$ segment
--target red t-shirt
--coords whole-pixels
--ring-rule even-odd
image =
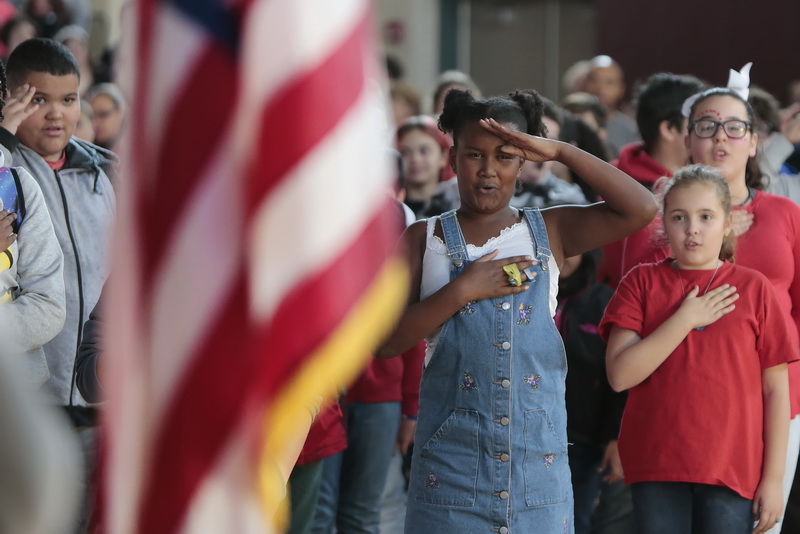
[[[347,437],[343,422],[343,415],[339,403],[333,402],[323,405],[321,412],[317,416],[311,426],[302,450],[295,465],[306,465],[339,453],[347,448]]]
[[[800,347],[800,258],[800,207],[787,198],[762,192],[757,192],[751,203],[741,209],[754,214],[754,222],[745,234],[738,237],[735,255],[736,264],[754,269],[765,275],[775,288],[779,304],[787,319],[794,325],[789,334],[794,348]],[[789,372],[792,418],[800,413],[800,362],[789,366]],[[659,261],[668,255],[668,248],[656,248],[642,261],[649,262]]]
[[[384,360],[372,359],[369,364],[355,382],[347,387],[346,402],[372,403],[401,401],[403,415],[410,416],[417,416],[419,407],[419,393],[422,370],[425,353],[425,341],[419,343],[401,355],[396,357]]]
[[[700,331],[692,330],[671,355],[644,381],[630,390],[620,432],[619,447],[626,483],[646,481],[681,481],[725,486],[751,500],[760,480],[763,455],[763,423],[762,370],[797,359],[796,351],[789,341],[790,326],[778,304],[775,289],[763,275],[751,269],[726,262],[718,269],[710,290],[726,283],[735,286],[740,297],[736,302],[736,309]],[[600,326],[601,334],[606,341],[613,326],[633,330],[642,338],[649,335],[678,309],[683,300],[679,274],[668,259],[659,263],[639,265],[626,275],[609,304]],[[685,291],[697,284],[703,294],[714,270],[680,270]]]
[[[64,166],[66,162],[66,153],[67,152],[63,151],[61,157],[56,161],[45,161],[51,169],[56,171],[61,170]]]

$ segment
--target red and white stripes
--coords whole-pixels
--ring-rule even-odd
[[[404,295],[404,272],[389,254],[397,234],[393,211],[387,203],[389,138],[376,52],[371,43],[371,11],[367,0],[272,0],[241,2],[139,0],[133,123],[125,184],[118,193],[120,207],[111,293],[108,363],[107,444],[103,469],[103,526],[112,533],[269,532],[272,495],[259,494],[258,475],[267,472],[277,427],[285,429],[313,397],[328,391],[354,374],[371,346],[392,322]],[[233,41],[223,39],[211,21],[235,28]],[[229,17],[208,17],[213,8]]]

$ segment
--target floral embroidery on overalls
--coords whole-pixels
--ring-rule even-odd
[[[548,468],[552,466],[557,455],[550,453],[542,456],[542,459],[545,467]]]
[[[469,373],[464,373],[460,386],[461,389],[467,392],[477,390],[477,385],[475,381]]]
[[[475,312],[475,309],[473,305],[474,305],[475,301],[468,301],[465,306],[461,308],[459,312],[462,316],[471,314]]]
[[[523,324],[528,325],[532,319],[530,317],[532,309],[532,305],[525,306],[523,303],[520,303],[518,308],[519,318],[517,321],[517,325],[521,325]]]
[[[526,376],[522,378],[526,383],[530,385],[530,390],[533,391],[538,390],[541,379],[541,375],[534,375],[530,376]]]
[[[425,484],[427,489],[438,489],[440,488],[440,484],[434,474],[433,471],[430,471],[427,477],[426,483]]]
[[[564,518],[563,522],[564,528],[563,532],[566,534],[568,533],[568,519],[566,518]]]

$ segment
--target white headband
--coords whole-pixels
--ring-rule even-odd
[[[749,62],[738,72],[732,69],[729,70],[729,76],[727,88],[735,92],[746,101],[748,101],[750,80],[750,70],[753,62]],[[698,93],[686,99],[682,106],[682,112],[683,116],[689,118],[691,113],[691,108],[701,93]]]

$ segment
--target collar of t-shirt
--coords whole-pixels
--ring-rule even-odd
[[[66,151],[62,151],[61,157],[56,161],[46,161],[52,170],[58,171],[65,165],[66,159]]]

